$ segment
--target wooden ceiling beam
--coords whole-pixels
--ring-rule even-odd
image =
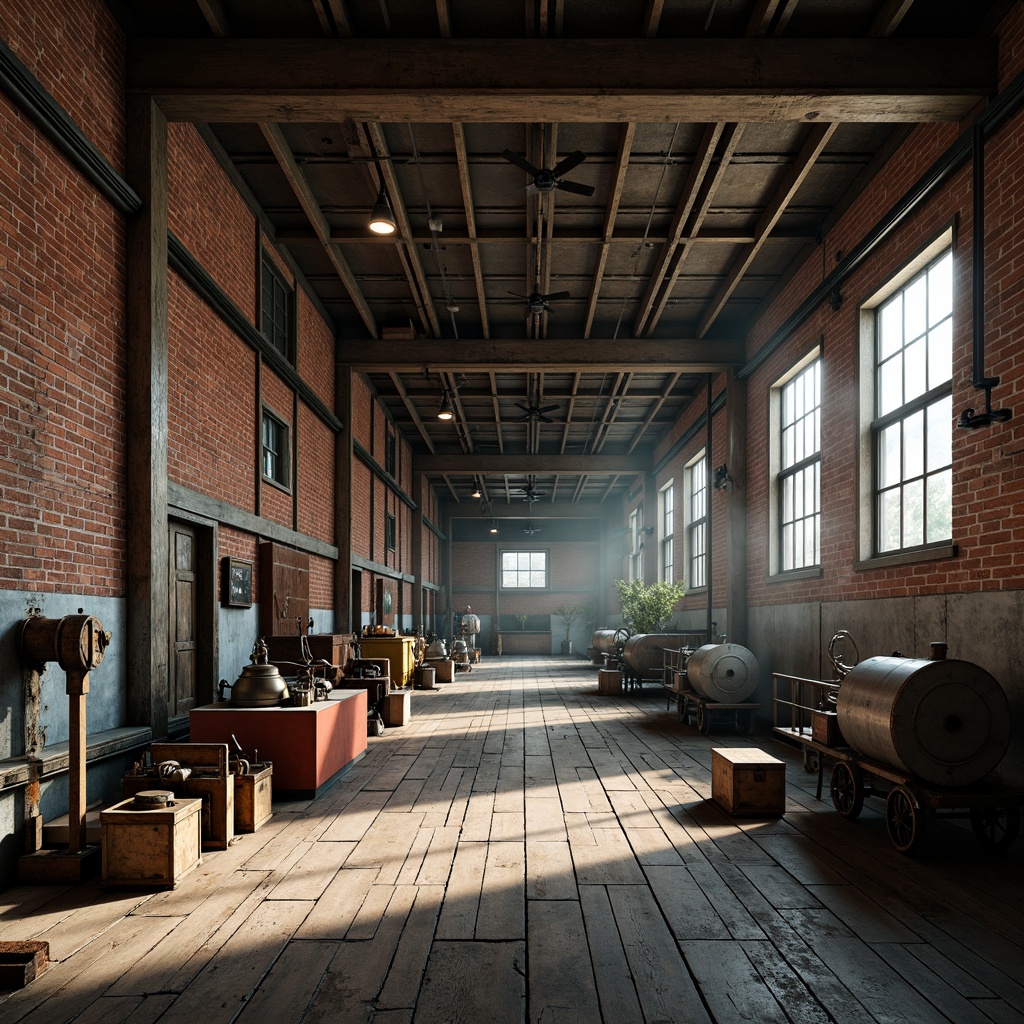
[[[389,375],[397,393],[402,400],[409,415],[428,449],[432,454],[435,450],[433,442],[411,400],[398,373],[394,371]]]
[[[483,337],[489,337],[490,333],[484,277],[478,246],[476,242],[477,231],[475,217],[475,207],[469,174],[469,163],[462,124],[457,123],[452,125],[455,152],[467,229],[467,239],[470,249]],[[449,243],[449,238],[445,236],[445,245]]]
[[[127,42],[127,91],[153,95],[169,119],[205,122],[405,121],[410,122],[691,122],[880,121],[889,123],[958,120],[998,88],[995,39],[716,39],[713,48],[703,39],[231,39],[140,39]]]
[[[573,372],[620,372],[625,366],[635,373],[653,372],[714,373],[743,365],[747,359],[743,340],[642,339],[629,342],[628,349],[620,339],[558,339],[557,343],[545,344],[533,340],[463,339],[435,339],[415,342],[397,341],[368,345],[363,340],[340,343],[336,364],[350,367],[357,372],[385,372],[398,371],[463,373],[476,372],[527,372],[534,370]]]
[[[445,475],[455,477],[470,477],[481,474],[540,474],[549,473],[572,474],[586,473],[595,474],[636,474],[649,471],[651,467],[649,459],[635,455],[554,455],[455,453],[448,455],[413,455],[413,468],[415,472],[423,472],[429,475]]]

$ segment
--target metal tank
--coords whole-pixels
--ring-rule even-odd
[[[1008,749],[1011,723],[1009,701],[998,682],[983,668],[968,662],[939,658],[928,660],[895,657],[869,657],[850,669],[839,688],[836,705],[838,726],[846,742],[860,754],[935,785],[960,786],[976,782],[996,768]]]
[[[622,658],[627,672],[631,678],[637,680],[663,678],[666,649],[678,650],[683,644],[684,634],[672,634],[635,634],[625,641]]]
[[[743,703],[756,692],[759,679],[759,665],[753,653],[741,645],[730,643],[720,644],[708,644],[700,647],[690,656],[686,664],[687,681],[690,687],[700,696],[717,703]]]
[[[596,665],[604,665],[603,655],[613,653],[615,649],[614,637],[617,631],[613,629],[598,629],[593,632],[590,647],[588,652],[591,658],[592,663]]]

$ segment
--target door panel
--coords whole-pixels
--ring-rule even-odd
[[[170,556],[169,617],[171,648],[169,672],[168,715],[172,718],[184,716],[196,703],[196,653],[197,641],[196,598],[197,578],[195,560],[196,537],[194,528],[181,523],[170,523],[169,552]]]

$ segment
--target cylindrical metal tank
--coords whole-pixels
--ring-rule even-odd
[[[614,636],[617,630],[611,629],[598,629],[593,632],[589,652],[593,664],[600,665],[604,663],[603,655],[612,653],[615,648]]]
[[[753,653],[741,645],[731,643],[703,645],[689,657],[686,666],[687,680],[691,688],[699,695],[711,701],[722,703],[743,703],[756,692],[759,678],[759,665]]]
[[[623,661],[627,668],[636,679],[652,679],[662,677],[665,663],[666,649],[678,650],[683,645],[683,636],[679,634],[635,634],[626,640],[623,650]]]
[[[925,660],[894,657],[872,657],[854,666],[842,681],[837,698],[838,725],[846,743],[862,755],[936,785],[963,786],[979,780],[997,767],[1008,747],[1010,736],[1010,706],[1003,689],[987,671],[972,663],[955,660]]]

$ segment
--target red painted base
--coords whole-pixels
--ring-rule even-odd
[[[190,711],[190,739],[194,742],[228,743],[233,751],[232,735],[236,736],[247,756],[273,762],[272,788],[275,794],[290,792],[310,796],[317,792],[339,772],[363,754],[367,746],[367,706],[365,690],[332,691],[328,700],[317,702],[307,707],[240,708],[224,702],[196,708]]]

